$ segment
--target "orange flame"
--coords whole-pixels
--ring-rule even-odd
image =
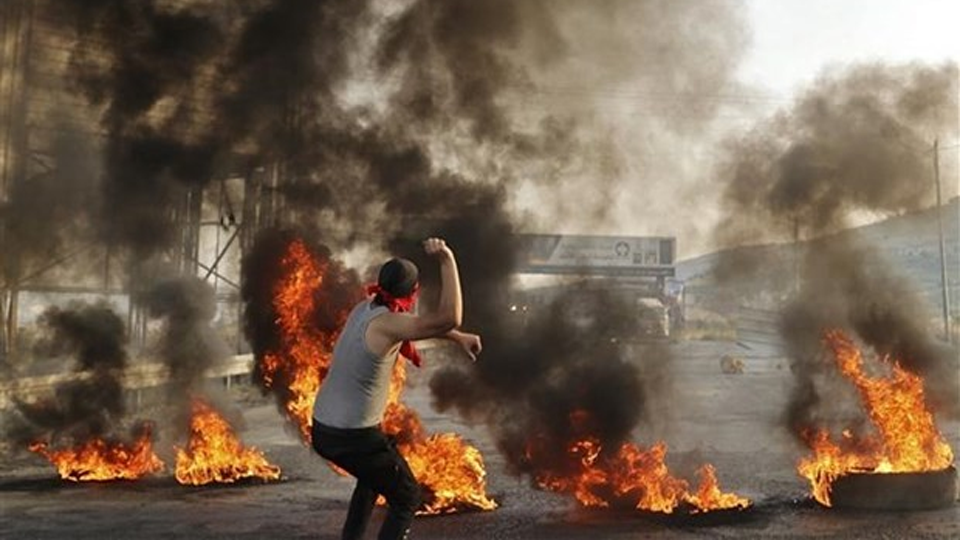
[[[682,506],[694,513],[718,510],[745,509],[751,505],[751,501],[732,493],[725,493],[720,490],[714,467],[709,464],[703,465],[698,472],[702,482],[695,493],[690,493],[688,482],[672,475],[666,463],[667,445],[661,441],[646,449],[629,442],[623,443],[612,452],[604,448],[599,440],[593,437],[586,437],[569,445],[563,469],[543,471],[535,474],[534,481],[542,488],[552,491],[572,494],[582,506],[591,507],[629,506],[638,510],[671,514]],[[553,462],[557,457],[550,457],[554,452],[546,438],[535,437],[527,443],[525,459],[531,464]],[[570,424],[578,430],[589,429],[590,415],[585,411],[577,410],[570,413]]]
[[[799,474],[810,481],[814,498],[824,506],[831,506],[830,495],[832,483],[838,478],[851,472],[892,473],[934,471],[948,468],[953,460],[953,452],[936,426],[933,415],[926,406],[922,378],[901,368],[897,362],[886,358],[879,359],[891,369],[887,377],[869,377],[864,371],[864,362],[861,352],[852,340],[840,330],[832,330],[825,333],[824,341],[832,352],[840,372],[856,386],[862,403],[878,433],[857,439],[846,430],[841,444],[834,443],[828,431],[818,430],[803,434],[814,455],[799,460],[797,469]]]
[[[698,472],[701,482],[695,494],[689,495],[688,500],[698,511],[705,512],[714,510],[736,508],[747,508],[750,504],[750,500],[739,496],[733,493],[724,493],[720,490],[715,469],[711,464],[703,464]]]
[[[311,319],[316,309],[315,291],[323,285],[325,266],[316,260],[302,241],[297,240],[291,243],[281,264],[286,271],[274,291],[273,304],[278,316],[276,321],[283,336],[283,352],[265,354],[261,361],[260,367],[265,387],[270,389],[276,382],[277,374],[282,370],[287,381],[288,400],[285,405],[288,418],[298,427],[303,441],[309,444],[313,403],[321,382],[328,372],[336,335],[317,331]],[[341,318],[345,321],[347,314],[343,312]]]
[[[399,401],[406,380],[405,363],[401,360],[396,363],[392,377],[389,401],[382,426],[386,433],[396,438],[399,451],[407,461],[415,477],[424,490],[425,501],[418,513],[431,515],[452,513],[464,508],[480,510],[494,510],[498,504],[486,494],[486,474],[481,453],[474,447],[466,443],[457,434],[447,433],[427,436],[418,415]]]
[[[254,447],[246,448],[240,443],[229,424],[210,405],[196,398],[192,404],[192,413],[189,442],[186,449],[176,447],[176,466],[175,477],[180,484],[201,485],[212,483],[231,483],[244,478],[259,478],[265,480],[277,480],[280,476],[280,468],[268,462],[264,455]]]
[[[36,442],[31,444],[28,449],[43,455],[56,466],[61,479],[78,482],[87,481],[134,480],[164,470],[164,464],[152,450],[152,432],[147,426],[144,431],[131,446],[120,443],[109,443],[99,438],[92,439],[74,448],[59,450],[50,450],[45,442]]]
[[[327,266],[315,259],[302,241],[296,239],[289,246],[281,263],[285,273],[274,291],[273,304],[278,315],[277,324],[282,335],[282,351],[265,354],[260,367],[265,385],[269,388],[282,378],[277,376],[281,369],[288,380],[289,401],[285,405],[288,416],[299,428],[303,441],[309,444],[313,402],[320,386],[329,369],[336,337],[334,333],[318,331],[311,318],[317,307],[317,290],[323,287]],[[479,451],[452,434],[427,436],[417,415],[398,401],[405,383],[404,362],[398,360],[391,383],[390,399],[383,425],[385,431],[398,439],[398,450],[407,459],[418,482],[424,487],[426,501],[419,513],[434,514],[450,513],[466,508],[489,510],[496,508],[496,503],[486,495],[483,461]],[[340,315],[341,327],[349,313],[345,312]]]
[[[632,443],[624,443],[612,454],[604,454],[599,440],[589,438],[573,443],[568,450],[576,469],[571,473],[541,473],[534,479],[539,486],[550,491],[573,494],[582,506],[607,508],[613,504],[630,504],[634,509],[671,514],[683,504],[691,506],[694,512],[747,508],[751,503],[749,499],[721,491],[712,465],[706,464],[698,471],[702,481],[696,493],[690,494],[687,481],[672,476],[665,462],[667,446],[661,441],[646,450]],[[534,442],[527,447],[527,458],[536,462],[540,450]]]

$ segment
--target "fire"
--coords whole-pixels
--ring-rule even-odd
[[[623,443],[613,452],[605,452],[598,439],[588,438],[574,443],[568,448],[569,463],[572,469],[561,472],[541,472],[534,478],[537,484],[546,490],[572,494],[583,506],[604,508],[614,505],[627,505],[639,510],[671,514],[682,506],[689,506],[693,513],[732,509],[744,509],[751,505],[750,500],[731,493],[725,493],[720,490],[713,466],[708,464],[700,468],[701,483],[696,493],[690,493],[688,482],[672,475],[665,462],[667,446],[661,441],[646,449],[631,443]],[[527,458],[531,461],[539,461],[541,452],[546,451],[536,441],[527,446]]]
[[[316,291],[324,285],[325,265],[316,260],[302,241],[297,240],[291,243],[281,264],[285,271],[274,292],[273,301],[277,316],[277,324],[283,337],[282,351],[268,353],[262,357],[260,367],[265,387],[270,388],[277,384],[286,384],[284,389],[288,394],[285,405],[287,416],[298,428],[303,441],[309,444],[313,402],[321,382],[329,368],[336,336],[331,333],[325,333],[317,330],[312,318],[317,307]],[[342,313],[340,319],[345,320],[348,313]]]
[[[497,503],[486,494],[486,474],[481,453],[474,447],[464,442],[458,435],[447,433],[427,436],[418,415],[399,401],[405,382],[405,364],[401,361],[396,364],[391,382],[390,399],[383,423],[384,432],[396,438],[399,451],[408,462],[415,477],[423,488],[425,501],[418,513],[431,515],[451,513],[463,508],[490,510],[497,508]]]
[[[192,416],[190,424],[190,437],[186,449],[176,448],[176,466],[175,477],[180,484],[201,485],[212,483],[231,483],[244,478],[260,478],[264,480],[274,480],[280,478],[280,468],[270,463],[260,451],[254,448],[245,448],[238,440],[230,425],[207,403],[196,398],[192,404]]]
[[[816,430],[803,434],[814,455],[799,460],[798,473],[810,481],[814,498],[823,505],[831,507],[830,494],[832,483],[838,478],[851,472],[888,473],[935,471],[949,467],[953,460],[953,452],[936,426],[933,415],[925,404],[923,382],[920,377],[903,369],[895,360],[881,357],[880,361],[891,369],[886,377],[869,377],[864,370],[864,360],[860,350],[850,338],[837,329],[825,333],[825,343],[831,350],[840,372],[856,386],[862,403],[877,433],[858,438],[846,431],[840,444],[834,442],[827,430]]]
[[[56,466],[62,479],[78,482],[90,481],[134,480],[162,471],[165,466],[152,450],[152,434],[149,426],[145,426],[143,432],[131,445],[120,443],[111,443],[99,438],[91,439],[76,447],[62,450],[51,450],[45,442],[36,442],[30,445],[29,449],[43,455]]]
[[[325,287],[329,287],[329,263],[319,262],[301,240],[291,242],[282,261],[283,275],[274,290],[273,303],[281,336],[281,350],[263,355],[260,366],[265,386],[270,388],[280,384],[288,395],[285,406],[288,417],[298,426],[303,441],[309,443],[314,398],[329,368],[336,337],[335,333],[318,331],[313,320]],[[489,510],[496,508],[496,503],[485,494],[485,471],[481,453],[454,434],[426,435],[418,416],[399,401],[405,382],[404,362],[398,360],[391,383],[390,403],[385,415],[384,430],[398,440],[398,450],[407,459],[416,478],[424,489],[426,500],[420,514],[444,514],[467,508]],[[337,315],[341,327],[349,313],[345,310]]]
[[[695,494],[689,496],[689,502],[700,511],[705,512],[714,510],[736,508],[745,508],[750,505],[750,501],[733,493],[724,493],[720,490],[715,469],[711,464],[704,464],[698,471],[701,482]]]

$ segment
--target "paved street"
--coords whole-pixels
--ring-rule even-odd
[[[482,428],[469,426],[431,410],[426,383],[429,372],[411,374],[407,402],[420,411],[429,430],[459,432],[480,448],[487,462],[489,490],[502,505],[497,511],[417,519],[414,539],[494,539],[787,538],[960,538],[960,505],[937,511],[906,513],[846,512],[824,510],[806,501],[806,485],[794,474],[793,465],[800,452],[777,422],[789,389],[789,369],[774,351],[748,350],[731,343],[690,342],[673,345],[672,399],[657,412],[658,421],[638,429],[635,440],[642,444],[661,436],[670,446],[668,461],[679,474],[706,461],[715,463],[722,487],[755,499],[754,510],[734,517],[668,518],[628,512],[579,509],[570,498],[531,489],[527,480],[506,475],[503,461]],[[281,483],[191,488],[179,486],[169,476],[143,482],[94,485],[60,483],[51,467],[37,457],[16,458],[0,468],[0,537],[14,539],[207,538],[240,539],[273,538],[336,539],[353,481],[338,476],[285,431],[274,406],[260,404],[245,411],[244,443],[258,446],[285,471]],[[719,357],[727,353],[739,355],[746,362],[743,375],[722,375]],[[955,450],[960,442],[957,423],[942,426]]]

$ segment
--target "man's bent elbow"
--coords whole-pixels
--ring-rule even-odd
[[[462,312],[458,311],[453,315],[451,323],[452,323],[452,327],[447,330],[447,331],[455,329],[460,327],[463,323],[463,316]]]
[[[437,329],[436,334],[437,336],[441,336],[461,326],[462,322],[460,317],[450,317],[444,319]]]
[[[445,315],[438,315],[434,320],[430,321],[430,333],[434,336],[441,336],[457,328],[461,325],[462,317],[455,314],[447,314]]]

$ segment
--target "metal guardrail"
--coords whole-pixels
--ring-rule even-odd
[[[48,392],[53,388],[66,382],[81,381],[91,377],[91,373],[60,373],[44,376],[22,377],[12,381],[0,382],[0,410],[11,408],[15,396],[21,399],[34,397]],[[122,383],[125,390],[135,390],[160,386],[169,380],[169,367],[157,361],[131,364],[123,373]],[[248,375],[253,371],[253,354],[235,355],[205,371],[205,377],[209,379]]]
[[[0,411],[12,408],[14,396],[22,399],[35,397],[49,392],[55,387],[66,382],[79,381],[92,377],[90,373],[60,373],[43,376],[22,377],[12,381],[0,382]],[[169,380],[169,368],[164,364],[157,362],[134,363],[125,369],[122,380],[124,390],[138,390],[160,386]],[[228,387],[231,377],[249,375],[253,372],[254,360],[252,353],[234,356],[208,369],[205,373],[205,378],[212,379],[221,378],[226,379]],[[441,340],[432,339],[417,341],[417,348],[423,352],[438,347]]]

